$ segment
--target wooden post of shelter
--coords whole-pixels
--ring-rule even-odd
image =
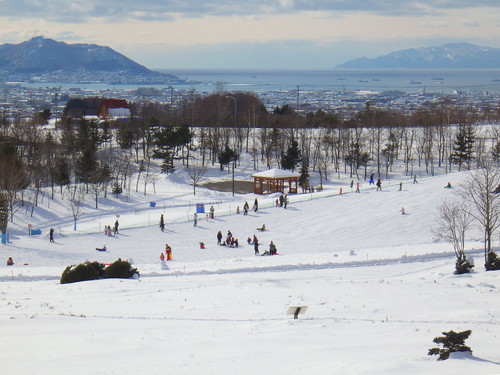
[[[270,170],[253,174],[254,182],[254,194],[270,194],[278,192],[292,194],[296,194],[298,191],[298,179],[300,174],[288,171],[277,169],[270,169]]]

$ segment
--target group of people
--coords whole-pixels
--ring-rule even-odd
[[[254,203],[252,207],[252,210],[257,213],[259,205],[258,200],[259,199],[255,198]],[[249,207],[250,209],[248,202],[245,202],[243,206],[243,213],[244,215],[248,215]],[[238,206],[237,213],[239,213],[239,208]]]
[[[259,255],[259,247],[260,245],[258,239],[254,233],[253,238],[249,237],[247,239],[247,243],[250,245],[254,244],[254,251],[255,255]],[[277,254],[277,250],[275,245],[272,240],[269,246],[269,250],[267,250],[261,255],[275,255]]]
[[[224,241],[222,240],[223,236],[221,231],[218,231],[217,236],[217,244],[221,246],[236,247],[240,246],[239,245],[238,239],[234,237],[230,230],[228,230],[226,238]]]
[[[162,252],[160,255],[160,261],[162,262],[166,261],[164,260],[171,261],[172,259],[172,251],[171,247],[167,244],[165,246],[165,254]]]
[[[283,207],[286,209],[288,203],[288,199],[287,195],[280,194],[282,195],[278,196],[280,197],[276,199],[275,204],[276,207]]]
[[[117,219],[112,229],[111,225],[110,227],[109,225],[104,227],[104,234],[107,236],[112,236],[118,234],[119,223]]]

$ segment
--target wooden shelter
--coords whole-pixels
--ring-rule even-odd
[[[254,194],[269,194],[277,192],[292,194],[296,194],[298,190],[298,181],[300,174],[284,170],[276,169],[271,169],[269,170],[253,174],[254,182]]]

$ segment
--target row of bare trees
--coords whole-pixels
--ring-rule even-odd
[[[416,167],[431,175],[437,167],[450,171],[457,159],[467,168],[477,166],[493,154],[500,155],[499,127],[475,125],[462,111],[434,112],[423,110],[411,116],[374,109],[371,105],[348,120],[321,111],[300,115],[286,105],[269,114],[256,96],[248,94],[236,94],[231,97],[219,93],[206,97],[190,97],[178,107],[148,103],[137,103],[133,105],[134,116],[129,122],[113,124],[66,117],[59,125],[57,130],[44,130],[38,126],[39,118],[27,122],[3,123],[0,129],[0,209],[3,232],[18,206],[27,202],[24,192],[30,191],[29,202],[32,214],[42,189],[49,189],[52,199],[57,190],[62,197],[67,192],[73,201],[78,194],[92,194],[97,209],[100,197],[135,190],[145,194],[150,186],[155,187],[159,172],[169,173],[178,168],[187,167],[194,186],[200,181],[207,166],[219,164],[223,167],[222,156],[230,154],[233,163],[238,163],[242,154],[249,154],[254,170],[275,167],[284,167],[284,157],[295,141],[302,163],[320,176],[320,182],[345,172],[359,180],[366,179],[369,171],[383,177],[389,175],[396,163],[403,163],[406,174],[414,175]],[[459,153],[457,135],[462,126],[467,126],[473,136],[464,151]],[[418,126],[409,119],[422,118],[426,126]],[[454,120],[460,118],[460,126],[453,125]],[[67,188],[76,184],[82,188]]]

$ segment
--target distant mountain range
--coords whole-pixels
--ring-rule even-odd
[[[434,69],[455,68],[461,69],[466,68],[500,68],[500,49],[487,47],[466,43],[453,43],[444,45],[401,50],[397,51],[381,56],[374,58],[357,58],[336,66],[339,69],[423,69],[430,68]]]
[[[135,82],[150,83],[177,83],[182,80],[173,75],[152,71],[108,47],[91,44],[69,44],[42,37],[35,37],[27,41],[17,44],[0,44],[0,77],[7,79],[23,79],[43,81],[49,81],[56,78],[60,82],[86,82],[113,83],[131,83]]]

